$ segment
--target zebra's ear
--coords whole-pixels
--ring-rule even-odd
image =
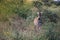
[[[39,11],[38,13],[37,11],[37,15],[39,15]],[[44,12],[40,12],[42,14]]]
[[[39,15],[39,12],[37,12],[37,15]]]

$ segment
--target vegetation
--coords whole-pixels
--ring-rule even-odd
[[[60,8],[60,3],[56,4],[58,3],[51,1],[53,0],[36,0],[38,1],[34,0],[36,1],[30,0],[31,1],[27,0],[0,0],[0,40],[60,40],[60,10],[59,12]],[[38,11],[42,11],[43,12],[42,15],[42,19],[43,23],[41,28],[38,34],[36,31],[35,33],[33,21],[36,16],[37,18],[37,13]]]

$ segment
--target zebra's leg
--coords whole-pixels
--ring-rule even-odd
[[[35,26],[34,27],[35,32],[38,32],[38,28],[39,27]]]
[[[38,31],[42,30],[41,29],[42,23],[39,23],[38,27]]]

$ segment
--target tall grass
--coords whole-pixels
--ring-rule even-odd
[[[45,19],[45,23],[43,23],[41,30],[40,29],[39,33],[36,33],[34,29],[34,26],[33,21],[36,16],[37,18],[37,11],[31,10],[34,8],[32,3],[30,4],[25,3],[21,2],[23,3],[19,2],[22,0],[0,0],[1,1],[0,4],[0,28],[1,26],[0,31],[0,40],[60,40],[60,32],[59,31],[60,27],[60,23],[58,20],[59,23],[55,23],[51,22],[50,21],[46,16],[46,15],[50,15],[52,13],[52,14],[55,13],[59,15],[60,13],[59,9],[60,11],[60,7],[54,8],[56,7],[52,8],[54,7],[48,7],[48,9],[43,6],[42,6],[41,10],[43,11],[43,16],[46,20]],[[46,8],[48,12],[45,11]],[[48,14],[49,12],[50,14]],[[42,8],[43,8],[43,9],[42,10]],[[22,31],[22,29],[23,29],[23,30]]]

